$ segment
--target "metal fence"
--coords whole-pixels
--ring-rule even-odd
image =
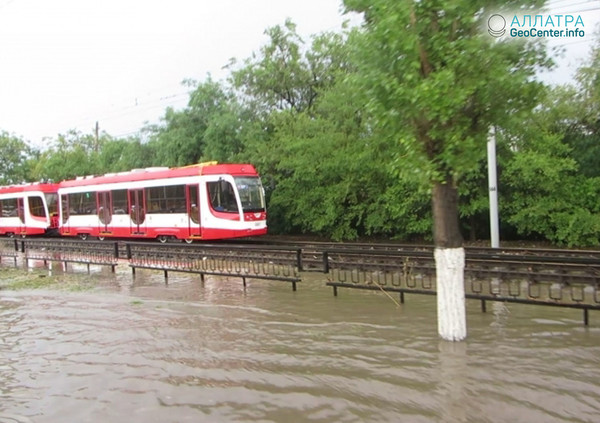
[[[119,258],[118,243],[114,242],[88,241],[83,241],[63,239],[24,239],[19,241],[20,250],[24,255],[25,264],[30,260],[40,260],[45,262],[54,261],[66,263],[75,263],[86,264],[89,272],[90,265],[97,265],[110,266],[114,273]]]
[[[600,261],[595,257],[564,257],[536,256],[493,253],[486,257],[481,252],[471,255],[467,254],[465,270],[465,298],[481,300],[482,311],[486,311],[486,301],[496,301],[575,308],[584,310],[584,324],[589,324],[589,310],[600,310]],[[436,295],[436,275],[434,259],[432,253],[415,251],[411,252],[384,251],[368,252],[361,250],[331,250],[324,253],[327,257],[328,286],[332,287],[334,295],[338,295],[338,288],[350,288],[400,293],[400,302],[405,302],[405,293]]]
[[[145,243],[126,243],[127,258],[134,274],[136,268],[154,269],[163,271],[167,281],[169,271],[194,273],[203,275],[215,275],[241,278],[246,287],[246,279],[258,279],[291,282],[293,290],[297,289],[296,283],[301,280],[299,274],[300,251],[296,249],[273,247],[250,247],[226,245],[161,245]]]
[[[318,271],[327,275],[325,285],[333,288],[334,296],[342,288],[378,290],[388,293],[399,293],[401,302],[405,301],[405,294],[436,295],[436,271],[432,249],[420,247],[411,248],[356,248],[346,245],[342,248],[327,246],[297,246],[253,244],[180,244],[172,243],[87,241],[63,239],[1,239],[0,244],[0,258],[10,258],[16,264],[20,256],[26,264],[30,260],[56,261],[79,263],[90,265],[108,265],[114,270],[118,262],[127,263],[135,276],[136,269],[150,269],[163,271],[167,283],[169,272],[183,272],[199,274],[203,279],[205,275],[214,275],[241,278],[245,287],[247,279],[259,279],[291,282],[294,292],[303,272]],[[486,310],[486,301],[499,301],[583,309],[586,325],[589,310],[600,310],[600,253],[596,251],[575,252],[561,249],[552,256],[552,250],[545,251],[505,249],[467,249],[465,273],[465,294],[467,298],[480,300],[482,310]]]
[[[18,248],[18,244],[16,239],[8,238],[0,238],[0,262],[7,258],[13,261],[15,267],[17,266]]]

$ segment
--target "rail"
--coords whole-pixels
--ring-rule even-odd
[[[301,280],[299,274],[300,251],[296,249],[273,247],[247,248],[247,247],[207,244],[209,245],[182,245],[170,244],[160,245],[145,243],[126,243],[127,259],[134,275],[137,268],[163,270],[167,282],[169,271],[193,273],[199,274],[203,279],[205,275],[214,275],[241,278],[245,287],[247,279],[258,279],[291,282],[293,291],[297,289],[297,283]]]
[[[88,273],[90,270],[90,265],[97,265],[110,266],[112,271],[115,272],[115,267],[118,263],[119,255],[118,243],[114,242],[88,241],[81,241],[65,239],[52,239],[30,238],[19,241],[20,246],[20,250],[24,255],[24,259],[26,264],[31,260],[40,260],[45,263],[54,261],[66,263],[77,263],[87,265]]]
[[[117,264],[127,262],[134,276],[137,269],[163,270],[166,283],[170,272],[198,273],[204,280],[205,274],[241,278],[245,287],[247,278],[290,282],[295,291],[305,272],[323,272],[326,286],[330,286],[337,297],[339,288],[349,288],[399,293],[401,302],[405,302],[405,294],[436,295],[436,272],[432,247],[395,244],[283,243],[270,244],[262,242],[200,244],[135,242],[102,242],[55,239],[30,238],[22,240],[2,239],[0,246],[0,257],[11,257],[16,265],[19,253],[25,262],[35,260],[73,262],[90,264],[110,265],[114,269]],[[600,310],[600,251],[584,250],[466,248],[465,293],[467,298],[481,301],[481,310],[486,311],[486,301],[497,301],[573,308],[583,310],[585,325],[589,322],[588,310]]]
[[[584,310],[584,324],[589,325],[589,310],[600,310],[600,260],[590,256],[560,257],[521,255],[503,255],[496,252],[487,256],[482,252],[474,254],[467,251],[465,267],[465,298],[480,300],[482,311],[486,311],[486,301],[498,301],[528,304],[575,308]],[[327,257],[327,268],[328,280],[326,285],[333,288],[333,294],[337,297],[339,288],[374,290],[399,293],[401,302],[405,302],[405,293],[436,295],[436,275],[433,255],[422,251],[377,251],[368,253],[362,250],[339,249],[323,252]]]
[[[18,244],[16,239],[8,238],[0,238],[0,264],[3,258],[9,258],[13,260],[15,268],[17,266],[18,248]]]

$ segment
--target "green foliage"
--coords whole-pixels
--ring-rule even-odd
[[[168,107],[160,124],[143,128],[147,139],[115,139],[104,133],[99,137],[74,131],[58,135],[41,151],[31,150],[25,141],[0,131],[0,184],[51,178],[56,181],[77,176],[122,171],[150,166],[177,166],[212,160],[223,162],[251,162],[257,166],[266,189],[270,233],[313,233],[339,241],[369,236],[405,239],[432,239],[432,186],[443,181],[457,188],[462,231],[474,239],[488,236],[488,200],[486,147],[488,128],[494,123],[498,129],[498,159],[501,237],[540,238],[568,246],[598,245],[600,237],[600,56],[596,47],[588,63],[579,70],[576,85],[545,90],[532,80],[536,67],[549,65],[539,45],[494,41],[480,29],[496,2],[457,0],[345,0],[346,8],[364,13],[365,25],[345,34],[322,33],[302,41],[292,21],[266,30],[270,40],[248,59],[230,64],[231,74],[227,83],[211,80],[184,82],[190,89],[189,105],[179,111]],[[496,6],[530,7],[514,0]]]
[[[589,177],[600,177],[600,42],[591,52],[589,63],[581,67],[577,73],[577,88],[564,89],[564,95],[561,99],[562,103],[570,105],[572,113],[568,114],[566,119],[560,120],[565,128],[564,141],[571,146],[573,156],[580,166],[581,173]]]
[[[152,149],[156,152],[155,161],[156,165],[172,167],[186,165],[198,162],[202,155],[203,147],[203,142],[202,135],[206,127],[202,118],[195,115],[188,110],[178,111],[168,107],[163,118],[164,126],[152,128],[147,128],[148,132],[153,132],[149,143]]]
[[[221,84],[214,81],[209,77],[205,82],[187,81],[187,85],[193,88],[187,108],[179,111],[168,108],[163,119],[164,124],[160,126],[147,128],[151,135],[149,144],[155,153],[154,164],[162,166],[181,166],[211,160],[215,160],[223,162],[229,161],[242,151],[242,135],[248,114],[238,103],[234,95]]]
[[[431,180],[445,181],[449,175],[456,181],[464,174],[474,169],[484,153],[489,127],[508,116],[535,106],[535,94],[540,85],[530,81],[537,66],[545,63],[542,49],[531,44],[513,43],[494,43],[491,38],[480,35],[481,23],[491,2],[452,0],[433,2],[379,0],[375,1],[348,0],[344,3],[350,10],[365,12],[365,31],[356,31],[353,38],[358,58],[361,89],[366,92],[370,100],[369,105],[378,125],[386,129],[390,137],[396,144],[399,157],[405,158],[413,165],[407,171],[418,171]]]
[[[559,245],[578,246],[592,246],[600,244],[600,204],[597,199],[600,192],[600,177],[590,177],[590,169],[580,167],[587,162],[577,160],[578,154],[573,154],[572,139],[571,135],[574,127],[578,126],[585,115],[576,113],[581,104],[565,93],[574,92],[570,89],[560,88],[548,92],[545,102],[526,123],[520,122],[517,135],[508,136],[512,147],[512,156],[505,164],[504,178],[507,190],[504,196],[504,212],[508,224],[513,225],[522,236],[540,236]],[[594,136],[590,131],[586,136]]]
[[[130,139],[115,139],[104,133],[97,139],[93,134],[83,134],[75,130],[71,130],[65,134],[59,134],[55,140],[50,140],[49,145],[46,149],[36,152],[35,158],[30,160],[32,180],[51,180],[56,182],[81,176],[129,170],[135,168],[151,166],[153,153],[150,148],[134,138]]]
[[[51,140],[49,148],[41,152],[33,167],[32,173],[35,180],[51,180],[56,182],[78,176],[88,175],[96,173],[98,169],[97,163],[92,159],[92,152],[94,152],[96,145],[94,136],[90,134],[84,135],[77,131],[72,130],[64,134],[59,134],[56,140]]]
[[[244,66],[232,73],[232,82],[251,102],[253,108],[259,111],[268,113],[274,110],[290,110],[296,112],[311,111],[320,92],[333,85],[340,73],[348,70],[349,66],[347,52],[342,34],[326,33],[314,37],[311,48],[304,51],[304,42],[296,31],[296,25],[290,20],[286,20],[284,27],[276,26],[265,30],[271,41],[261,48],[259,53],[244,61]]]
[[[0,131],[0,162],[0,185],[18,184],[24,182],[29,181],[29,170],[28,161],[32,155],[32,151],[27,143],[21,139],[4,131]]]
[[[135,138],[127,139],[113,139],[109,138],[104,141],[100,150],[96,156],[95,160],[99,168],[99,173],[120,172],[138,168],[150,167],[154,161],[154,152],[150,146]]]
[[[495,43],[491,36],[484,37],[481,29],[492,5],[487,1],[447,0],[443,1],[389,0],[347,0],[343,3],[350,10],[364,13],[365,23],[362,29],[354,31],[351,39],[358,69],[356,76],[358,87],[368,98],[368,108],[375,125],[395,148],[395,171],[400,179],[416,177],[432,186],[432,203],[434,214],[434,241],[437,246],[454,247],[462,245],[458,210],[460,180],[477,169],[486,151],[485,147],[490,126],[498,124],[507,118],[527,111],[534,107],[540,84],[531,81],[537,67],[547,65],[542,47],[532,43]]]

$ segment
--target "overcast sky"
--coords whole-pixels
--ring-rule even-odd
[[[72,128],[90,134],[97,120],[101,129],[114,136],[134,135],[146,121],[156,123],[163,114],[167,106],[184,107],[188,100],[187,89],[180,84],[186,78],[202,80],[210,73],[217,81],[228,74],[222,68],[234,57],[241,60],[248,57],[266,42],[265,28],[283,23],[289,16],[298,26],[298,32],[308,40],[309,35],[328,30],[340,30],[342,22],[350,17],[341,14],[341,0],[69,0],[0,0],[0,129],[13,133],[41,147],[43,137],[53,137]],[[561,83],[581,62],[591,45],[591,29],[587,22],[598,21],[600,8],[586,13],[586,30],[590,30],[586,40],[565,46],[564,72],[550,76],[550,80]],[[600,6],[599,0],[572,0],[577,3],[576,11]],[[559,6],[575,3],[564,0],[551,0]]]
[[[307,36],[327,30],[339,30],[346,17],[341,15],[339,0],[168,0],[101,0],[0,0],[0,129],[22,136],[38,145],[44,136],[54,137],[73,127],[90,133],[97,120],[101,129],[115,136],[137,132],[147,120],[156,122],[167,106],[183,107],[188,100],[187,89],[180,84],[186,78],[204,80],[208,72],[216,79],[222,79],[228,73],[221,68],[232,58],[245,59],[266,42],[265,28],[284,23],[288,16],[297,23],[299,33]]]

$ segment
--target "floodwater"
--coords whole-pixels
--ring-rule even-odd
[[[161,272],[139,271],[134,280],[126,265],[114,273],[93,268],[90,276],[85,269],[76,269],[82,282],[94,287],[81,293],[62,290],[0,290],[0,423],[130,422],[501,422],[599,422],[600,410],[600,312],[590,312],[590,327],[583,327],[581,311],[538,306],[489,304],[487,313],[481,312],[477,301],[467,301],[468,340],[454,344],[438,339],[434,296],[406,295],[406,303],[399,307],[382,293],[343,289],[334,298],[322,275],[307,275],[294,293],[287,282],[250,280],[245,290],[240,280],[209,276],[204,283],[194,275],[171,273],[166,286]]]

